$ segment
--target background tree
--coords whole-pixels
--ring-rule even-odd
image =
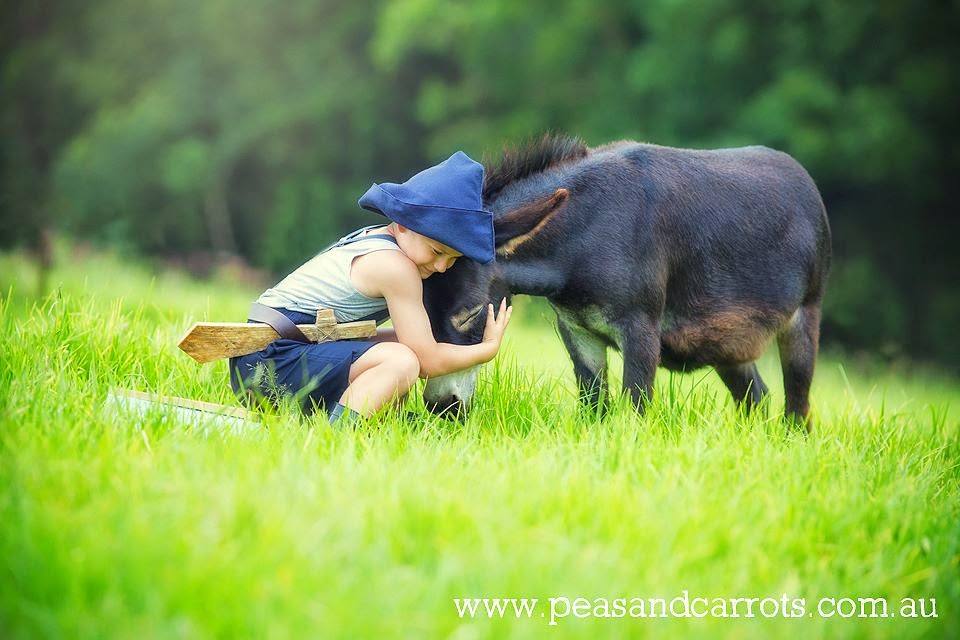
[[[54,5],[11,0],[5,4],[0,25],[0,171],[0,248],[24,245],[38,257],[39,289],[45,291],[47,274],[52,263],[52,239],[56,218],[49,205],[51,170],[63,145],[81,124],[86,114],[77,104],[64,77],[67,73],[62,64],[76,49],[80,37],[70,31],[70,26],[83,9],[80,2],[63,1]]]
[[[788,0],[774,4],[752,0],[654,0],[593,3],[577,0],[465,3],[436,0],[287,0],[281,3],[264,0],[149,0],[142,2],[58,0],[40,7],[17,1],[4,5],[0,107],[3,128],[0,224],[3,243],[41,247],[42,229],[56,226],[69,234],[151,254],[237,255],[280,274],[352,227],[377,220],[356,207],[356,198],[375,180],[398,180],[460,148],[475,156],[495,155],[502,146],[551,129],[581,136],[592,145],[625,138],[696,148],[761,143],[790,152],[808,168],[822,190],[834,228],[835,264],[826,304],[824,341],[891,354],[909,353],[960,366],[958,255],[951,245],[959,230],[950,182],[960,169],[957,112],[960,15],[955,3],[933,0],[904,3],[893,0]]]

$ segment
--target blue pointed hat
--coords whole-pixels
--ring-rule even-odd
[[[402,184],[389,183],[373,184],[357,203],[363,208],[379,213],[412,230],[455,249],[467,257],[483,264],[494,261],[494,235],[492,214],[482,208],[483,166],[459,150],[445,161],[418,173]]]

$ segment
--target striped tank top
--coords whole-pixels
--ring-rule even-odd
[[[332,309],[338,322],[348,322],[363,319],[375,319],[379,321],[386,318],[387,305],[385,299],[368,297],[356,289],[349,278],[353,260],[359,256],[382,250],[400,250],[395,241],[384,230],[384,225],[363,228],[343,238],[308,261],[274,286],[266,290],[256,301],[260,304],[275,308],[280,308],[315,316],[319,308]]]

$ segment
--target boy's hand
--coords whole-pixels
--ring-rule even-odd
[[[506,298],[503,298],[500,305],[498,314],[494,317],[494,308],[492,303],[488,305],[488,310],[483,338],[482,342],[492,347],[494,352],[490,355],[491,359],[500,348],[505,330],[512,314],[512,306],[507,306]]]

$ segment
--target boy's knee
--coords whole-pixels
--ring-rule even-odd
[[[399,345],[403,347],[402,355],[400,359],[400,367],[410,386],[414,384],[418,378],[420,373],[420,362],[414,351],[404,345]]]
[[[419,376],[420,368],[420,363],[414,351],[405,345],[398,343],[390,343],[390,349],[386,361],[390,367],[396,374],[399,381],[401,381],[408,387],[413,385]]]

